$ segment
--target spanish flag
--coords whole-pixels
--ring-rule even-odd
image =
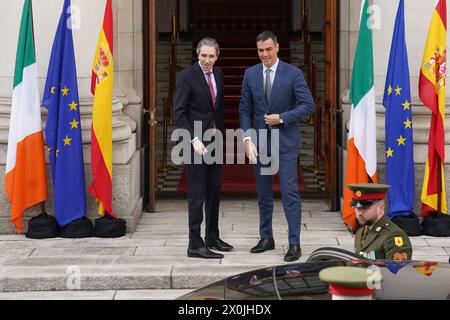
[[[41,115],[34,38],[31,0],[25,0],[22,14],[18,44],[15,67],[13,90],[6,165],[5,189],[8,199],[11,204],[11,221],[17,232],[23,232],[23,213],[26,209],[47,199],[46,175],[43,136],[41,121]]]
[[[424,217],[433,212],[447,213],[444,167],[445,159],[445,133],[444,129],[446,94],[446,33],[446,0],[439,0],[433,13],[423,57],[420,74],[419,85],[419,99],[432,111],[431,126],[429,134],[429,144],[428,157],[426,163],[422,193],[421,199],[422,203],[422,214]]]
[[[91,161],[93,181],[89,191],[95,197],[98,204],[98,212],[102,217],[106,214],[116,218],[112,210],[112,100],[114,71],[113,62],[113,16],[111,0],[107,0],[102,28],[100,34],[93,64],[92,73],[91,91],[94,96],[93,113],[93,119],[91,131]]]
[[[357,227],[354,208],[350,207],[352,197],[352,193],[346,185],[354,183],[363,183],[376,182],[377,178],[376,132],[376,111],[375,107],[373,57],[372,32],[368,23],[370,18],[369,11],[369,0],[363,0],[363,3],[358,38],[353,67],[349,98],[352,103],[347,150],[347,157],[345,179],[345,185],[342,215],[343,220],[346,225],[354,231]]]

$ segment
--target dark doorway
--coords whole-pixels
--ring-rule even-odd
[[[337,198],[336,128],[337,90],[337,56],[338,14],[339,2],[334,0],[324,0],[319,9],[309,8],[305,5],[299,10],[293,4],[294,0],[218,0],[214,1],[202,0],[190,0],[184,13],[188,17],[187,28],[180,38],[175,29],[168,33],[159,35],[159,43],[166,41],[170,55],[170,50],[175,40],[175,54],[167,58],[167,50],[155,55],[164,55],[153,59],[157,61],[171,61],[173,67],[167,66],[168,73],[175,73],[186,66],[172,60],[180,62],[180,52],[188,47],[191,57],[189,63],[196,62],[195,49],[198,41],[205,36],[216,38],[221,46],[221,53],[217,65],[225,72],[226,126],[231,130],[239,127],[238,107],[242,80],[245,69],[259,62],[255,41],[256,35],[263,30],[272,30],[277,34],[280,44],[280,59],[301,68],[315,94],[321,112],[314,117],[306,120],[302,126],[303,146],[300,156],[299,170],[303,183],[300,187],[304,196],[330,199],[330,208],[337,208]],[[167,152],[164,162],[160,155],[156,165],[159,169],[158,185],[149,194],[157,192],[158,196],[169,197],[184,195],[182,183],[177,182],[183,179],[183,170],[167,164]],[[146,85],[149,90],[154,91],[158,103],[166,107],[157,110],[158,128],[156,142],[158,149],[163,147],[161,128],[165,126],[168,131],[165,135],[166,142],[175,126],[170,121],[171,94],[173,94],[175,75],[169,76],[168,93],[162,91],[158,86]],[[238,173],[231,167],[224,171],[235,184],[225,188],[233,196],[247,196],[256,190],[251,185],[253,177],[250,171]],[[315,9],[315,15],[323,15],[323,27],[314,31],[308,31],[308,20]],[[293,17],[298,15],[302,31],[297,32],[293,31]],[[154,170],[148,170],[150,180],[156,177]],[[179,17],[174,17],[173,27],[178,28]],[[250,182],[249,187],[239,180],[240,178]],[[180,8],[174,8],[173,13],[180,12]],[[310,5],[315,6],[318,2],[312,1]],[[167,141],[164,146],[171,147]],[[146,60],[150,59],[147,51]]]

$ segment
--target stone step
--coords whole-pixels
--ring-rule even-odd
[[[5,292],[38,291],[64,291],[78,288],[76,281],[71,282],[71,276],[80,275],[80,289],[85,290],[110,290],[133,289],[157,289],[170,288],[170,278],[171,268],[166,266],[108,266],[100,265],[77,267],[60,266],[46,265],[48,266],[30,267],[20,267],[14,266],[8,267],[4,267],[2,271],[3,276],[0,280],[0,291]]]
[[[64,265],[28,266],[9,266],[1,268],[0,292],[66,291],[71,290],[96,291],[125,290],[181,289],[196,289],[236,274],[268,266],[266,263],[251,265],[223,265],[219,268],[206,265],[203,260],[197,265],[156,265],[152,263],[145,265],[134,265],[130,264],[124,265],[76,265],[68,266]],[[280,263],[281,258],[277,257]]]
[[[46,291],[28,292],[12,292],[0,293],[0,300],[11,300],[15,301],[20,300],[71,300],[69,301],[78,300],[91,300],[95,301],[102,300],[172,300],[187,294],[193,290],[187,289],[170,289],[168,290],[121,290],[113,291],[115,290],[99,291],[56,291],[50,292]]]

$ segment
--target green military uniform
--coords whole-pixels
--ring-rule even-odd
[[[356,234],[355,239],[355,253],[358,254],[367,259],[373,260],[377,259],[398,260],[411,260],[412,256],[412,245],[406,233],[393,223],[385,216],[384,216],[370,229],[366,226],[359,229]]]
[[[357,230],[355,238],[355,253],[367,259],[373,260],[380,259],[403,261],[412,259],[412,245],[406,233],[392,222],[385,215],[371,227],[363,226]],[[353,192],[352,207],[359,208],[363,208],[368,207],[377,202],[383,199],[390,186],[381,184],[353,184],[348,186]]]

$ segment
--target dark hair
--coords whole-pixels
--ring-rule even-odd
[[[271,31],[266,30],[259,34],[256,39],[256,42],[265,41],[269,39],[272,39],[275,44],[277,44],[277,36]]]

